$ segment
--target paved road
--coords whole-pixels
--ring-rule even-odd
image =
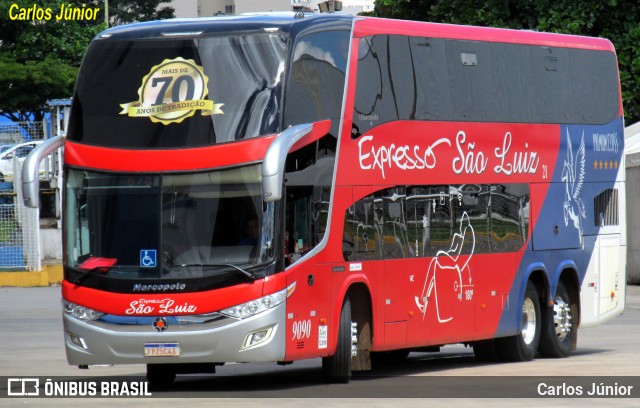
[[[347,385],[324,385],[320,378],[320,359],[310,360],[283,367],[272,364],[230,364],[220,368],[214,376],[183,376],[171,387],[161,391],[153,390],[153,399],[52,399],[0,399],[0,406],[84,406],[88,404],[110,406],[121,404],[140,406],[156,405],[160,402],[154,397],[169,398],[175,406],[302,406],[317,408],[321,406],[417,406],[493,406],[497,403],[510,406],[528,406],[541,403],[566,406],[602,406],[606,401],[602,399],[558,399],[550,400],[517,398],[488,399],[497,396],[531,396],[536,394],[540,382],[576,387],[583,386],[586,393],[592,382],[614,385],[633,384],[632,399],[615,399],[615,406],[640,406],[640,354],[638,343],[640,336],[640,286],[628,286],[625,313],[604,325],[579,331],[578,349],[569,359],[540,359],[525,363],[480,364],[474,360],[472,351],[459,345],[444,347],[440,353],[412,353],[405,364],[384,366],[373,373],[359,374]],[[81,370],[67,365],[64,352],[61,319],[60,289],[54,287],[44,288],[0,288],[0,377],[69,376],[88,379],[109,380],[119,376],[143,376],[145,369],[143,365],[104,367]],[[467,397],[460,399],[432,399],[442,395]],[[620,379],[616,376],[637,376],[632,379]]]

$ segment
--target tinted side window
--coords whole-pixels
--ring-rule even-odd
[[[285,128],[291,125],[313,122],[326,119],[332,119],[330,134],[337,136],[340,121],[346,70],[346,65],[350,35],[348,31],[330,31],[305,36],[300,40],[296,42],[292,57],[292,62],[286,88],[285,103]]]
[[[455,253],[461,255],[519,251],[527,241],[529,225],[529,188],[527,184],[491,185],[465,184],[461,185],[401,186],[381,190],[355,203],[346,213],[343,237],[343,253],[346,261],[440,256]]]
[[[405,218],[406,211],[405,206],[406,202],[405,198],[405,188],[401,186],[380,191],[376,195],[376,210],[382,236],[382,253],[384,259],[406,258],[414,256],[413,252],[413,248],[409,245],[407,220]]]
[[[343,236],[343,254],[346,261],[371,260],[381,259],[380,236],[374,208],[374,196],[368,196],[356,202],[353,206],[349,208],[345,216],[345,220]]]
[[[474,245],[466,248],[467,253],[487,253],[492,252],[488,241],[489,227],[488,216],[491,204],[489,194],[489,185],[466,184],[458,186],[450,186],[452,194],[455,198],[452,207],[455,219],[462,220],[466,213],[471,228],[466,231],[466,235],[473,234]],[[453,233],[458,233],[458,230]]]
[[[336,138],[328,134],[318,140],[289,154],[285,166],[286,226],[286,231],[289,235],[286,251],[291,261],[295,261],[322,241],[327,226],[329,203],[330,199],[335,161]]]
[[[610,122],[618,116],[619,101],[616,56],[610,52],[511,44],[399,36],[379,35],[360,39],[352,136],[356,137],[374,127],[395,120],[477,121],[485,122],[602,124]]]
[[[402,62],[411,62],[406,60],[406,53],[399,57],[391,57],[390,52],[389,36],[374,36],[361,39],[359,47],[358,68],[353,123],[353,136],[357,136],[369,129],[383,123],[400,119],[393,87],[396,78],[391,78],[390,64],[402,65]],[[413,92],[405,96],[407,100],[411,99]],[[413,65],[406,65],[405,69],[411,70]]]
[[[514,185],[495,185],[491,187],[490,224],[490,252],[505,252],[516,251],[521,248],[526,241],[528,235],[529,215],[529,200],[528,189],[527,185],[518,184]]]
[[[26,145],[28,146],[23,146],[16,149],[16,154],[15,152],[16,157],[23,158],[27,156],[33,149],[36,146],[32,145]]]
[[[432,221],[431,216],[434,212],[432,204],[433,201],[430,195],[430,187],[410,186],[406,188],[406,196],[404,206],[408,237],[410,247],[413,251],[414,256],[419,257],[429,256],[431,252],[431,225]]]

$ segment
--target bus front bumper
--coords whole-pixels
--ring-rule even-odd
[[[285,354],[285,333],[286,301],[273,308],[246,319],[236,319],[217,314],[213,314],[191,320],[186,316],[165,319],[164,329],[160,331],[152,325],[153,318],[141,318],[136,321],[129,318],[122,318],[123,321],[83,321],[63,314],[66,353],[69,364],[74,365],[146,364],[161,363],[213,363],[236,362],[283,361]],[[167,349],[173,354],[180,354],[170,356],[160,355],[150,356],[155,351],[150,348],[162,348],[165,354]]]

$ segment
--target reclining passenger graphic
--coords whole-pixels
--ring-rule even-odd
[[[424,318],[432,292],[434,297],[431,300],[435,302],[436,312],[439,323],[447,322],[453,319],[453,316],[442,317],[439,310],[437,286],[438,274],[455,272],[457,275],[453,290],[458,291],[458,301],[462,300],[463,291],[462,274],[465,273],[468,275],[468,284],[472,283],[471,271],[468,265],[474,252],[475,246],[475,234],[467,213],[465,211],[460,220],[460,230],[454,236],[451,243],[450,249],[446,251],[442,250],[438,251],[435,257],[430,263],[422,293],[420,297],[416,296],[415,299],[416,304],[422,313]],[[468,254],[463,256],[463,260],[459,259],[461,254]]]

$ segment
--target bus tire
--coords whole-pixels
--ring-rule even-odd
[[[322,358],[323,377],[326,381],[332,383],[348,383],[352,374],[352,362],[351,349],[352,345],[351,326],[351,303],[347,296],[343,303],[338,326],[338,339],[335,353],[331,356]]]
[[[534,358],[540,341],[541,323],[541,312],[538,292],[535,285],[532,281],[528,281],[522,306],[522,326],[519,334],[503,338],[496,339],[496,343],[500,354],[502,358],[507,361],[529,361]]]
[[[577,341],[577,304],[572,302],[564,283],[560,281],[557,287],[553,306],[547,308],[543,320],[543,324],[541,340],[539,350],[542,356],[559,358],[568,356],[574,348]]]
[[[146,377],[149,383],[151,388],[156,388],[171,385],[176,377],[176,371],[171,364],[147,364],[147,368]]]

